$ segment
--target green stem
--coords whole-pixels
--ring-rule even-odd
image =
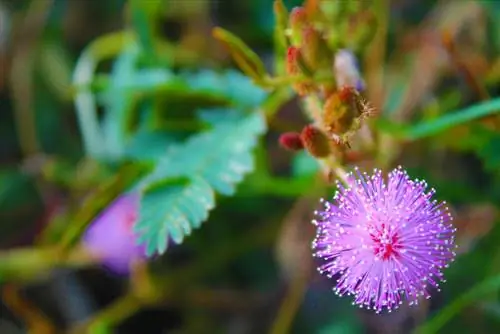
[[[61,253],[58,247],[51,247],[49,248],[19,248],[0,252],[0,277],[5,280],[14,281],[18,280],[27,281],[35,278],[41,274],[49,271],[55,267],[79,267],[86,266],[96,261],[80,249],[76,249],[68,253]]]
[[[500,111],[500,98],[494,99],[470,106],[461,110],[450,112],[442,116],[432,120],[421,122],[413,126],[404,126],[397,124],[385,119],[379,119],[377,122],[380,130],[390,133],[396,137],[401,139],[405,139],[413,141],[436,135],[454,127],[488,116],[496,114]]]
[[[131,294],[126,294],[109,306],[95,316],[89,323],[85,323],[77,326],[68,333],[72,334],[89,333],[97,332],[97,328],[99,328],[103,325],[108,328],[114,325],[112,324],[118,323],[122,320],[134,314],[142,304],[140,300]]]
[[[479,299],[486,295],[490,294],[493,291],[497,291],[500,287],[500,275],[498,275],[484,280],[470,289],[443,309],[435,316],[425,323],[417,328],[414,333],[417,334],[427,334],[438,333],[444,325],[465,307],[474,301]]]
[[[307,275],[297,275],[292,282],[288,292],[284,299],[280,308],[277,316],[272,326],[270,333],[273,334],[285,334],[290,333],[290,329],[293,324],[293,321],[298,310],[302,302],[306,292],[308,284],[308,280]]]
[[[162,0],[150,0],[146,1],[142,0],[130,0],[129,2],[131,13],[131,19],[132,27],[135,33],[141,49],[146,56],[148,61],[154,64],[158,62],[157,44],[157,40],[159,40],[156,26],[161,6],[163,2]]]

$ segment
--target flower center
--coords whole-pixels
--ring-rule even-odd
[[[384,223],[379,230],[374,229],[370,232],[370,236],[372,240],[374,245],[373,250],[375,256],[383,260],[387,260],[393,257],[400,256],[398,251],[400,248],[398,235],[395,233],[391,233]]]

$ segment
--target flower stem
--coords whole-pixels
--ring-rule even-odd
[[[294,317],[298,310],[302,302],[306,292],[307,288],[307,281],[308,283],[307,275],[297,275],[293,280],[288,292],[283,301],[280,308],[277,316],[272,326],[270,333],[273,334],[283,334],[290,333],[290,328],[293,324]]]

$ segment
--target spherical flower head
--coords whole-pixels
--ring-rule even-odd
[[[346,188],[340,185],[332,203],[323,200],[324,210],[316,212],[318,219],[312,221],[317,227],[316,237],[313,242],[314,256],[321,258],[323,263],[318,269],[320,273],[338,280],[334,290],[338,295],[354,295],[354,304],[378,311],[395,309],[406,300],[410,305],[417,304],[420,297],[430,298],[430,291],[432,287],[439,289],[439,282],[445,282],[442,271],[455,257],[455,229],[451,223],[452,218],[444,202],[440,203],[430,198],[436,193],[433,189],[426,192],[427,185],[425,181],[411,180],[405,171],[398,167],[388,174],[386,181],[381,171],[376,169],[372,175],[362,174],[356,169],[354,174],[349,174]]]
[[[100,260],[105,268],[117,274],[122,275],[128,274],[132,262],[136,260],[146,258],[145,246],[141,245],[137,245],[135,236],[133,230],[133,226],[137,218],[140,201],[140,196],[136,193],[128,193],[120,196],[114,201],[98,216],[94,220],[84,234],[82,241],[84,246],[89,252]]]

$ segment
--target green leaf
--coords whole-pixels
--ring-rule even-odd
[[[131,138],[124,153],[124,157],[139,161],[146,160],[155,161],[160,156],[164,154],[169,146],[178,142],[180,136],[178,136],[173,133],[167,133],[163,131],[149,131],[141,129]]]
[[[235,71],[227,71],[223,73],[219,73],[209,70],[203,70],[196,73],[184,73],[185,79],[193,90],[215,94],[219,94],[225,97],[237,107],[250,108],[254,108],[261,104],[267,96],[266,92],[256,85],[247,77],[240,73]]]
[[[470,289],[443,309],[435,316],[416,329],[415,333],[427,334],[438,333],[445,324],[465,307],[475,301],[480,299],[485,296],[500,289],[500,275],[498,275],[484,280]]]
[[[152,184],[143,196],[139,215],[140,219],[135,226],[135,230],[140,234],[139,242],[145,242],[147,246],[147,254],[151,255],[157,252],[164,253],[168,247],[169,239],[178,244],[182,243],[184,237],[190,235],[193,229],[199,227],[208,217],[208,213],[215,205],[215,198],[213,190],[207,182],[200,176],[195,176],[189,179],[185,178],[172,179],[172,181],[161,184]]]
[[[162,9],[162,0],[156,0],[144,1],[142,0],[132,0],[128,2],[131,9],[131,22],[141,47],[141,51],[147,55],[149,61],[156,61],[155,39],[158,34],[155,28],[155,24]]]
[[[399,126],[386,120],[379,123],[381,130],[394,133],[396,136],[411,140],[416,140],[435,135],[454,127],[462,124],[494,114],[500,111],[500,98],[496,98],[485,102],[474,105],[458,111],[448,113],[442,116],[432,120],[423,122],[410,127]]]
[[[213,31],[213,36],[221,42],[227,47],[233,58],[240,68],[249,76],[258,80],[264,78],[267,74],[264,65],[258,55],[254,52],[238,37],[228,31],[216,26]]]
[[[134,81],[135,66],[139,55],[139,50],[136,44],[131,44],[128,48],[124,50],[115,63],[111,74],[109,90],[105,91],[105,102],[106,112],[103,126],[105,143],[107,150],[109,160],[116,160],[121,158],[125,149],[127,124],[133,105],[134,100],[133,91],[129,87]]]
[[[210,131],[193,136],[183,144],[171,147],[166,154],[159,162],[155,170],[142,182],[141,186],[161,179],[185,176],[200,175],[218,192],[225,195],[232,195],[235,191],[235,185],[241,181],[244,175],[253,169],[253,158],[250,150],[256,145],[258,136],[264,132],[266,128],[265,120],[261,113],[257,112],[240,118],[236,121],[231,118],[227,120],[222,120]]]
[[[264,117],[259,111],[248,115],[241,115],[236,120],[232,117],[222,119],[209,131],[192,136],[184,143],[171,146],[152,172],[140,181],[135,187],[144,193],[138,221],[134,227],[139,235],[139,242],[146,243],[149,256],[155,252],[164,253],[167,249],[169,237],[177,244],[182,242],[185,236],[190,234],[193,228],[199,227],[204,220],[208,219],[208,211],[214,207],[214,193],[218,192],[224,195],[231,195],[235,193],[236,184],[243,180],[244,175],[253,169],[253,158],[250,150],[256,145],[258,136],[264,132],[266,128]]]

